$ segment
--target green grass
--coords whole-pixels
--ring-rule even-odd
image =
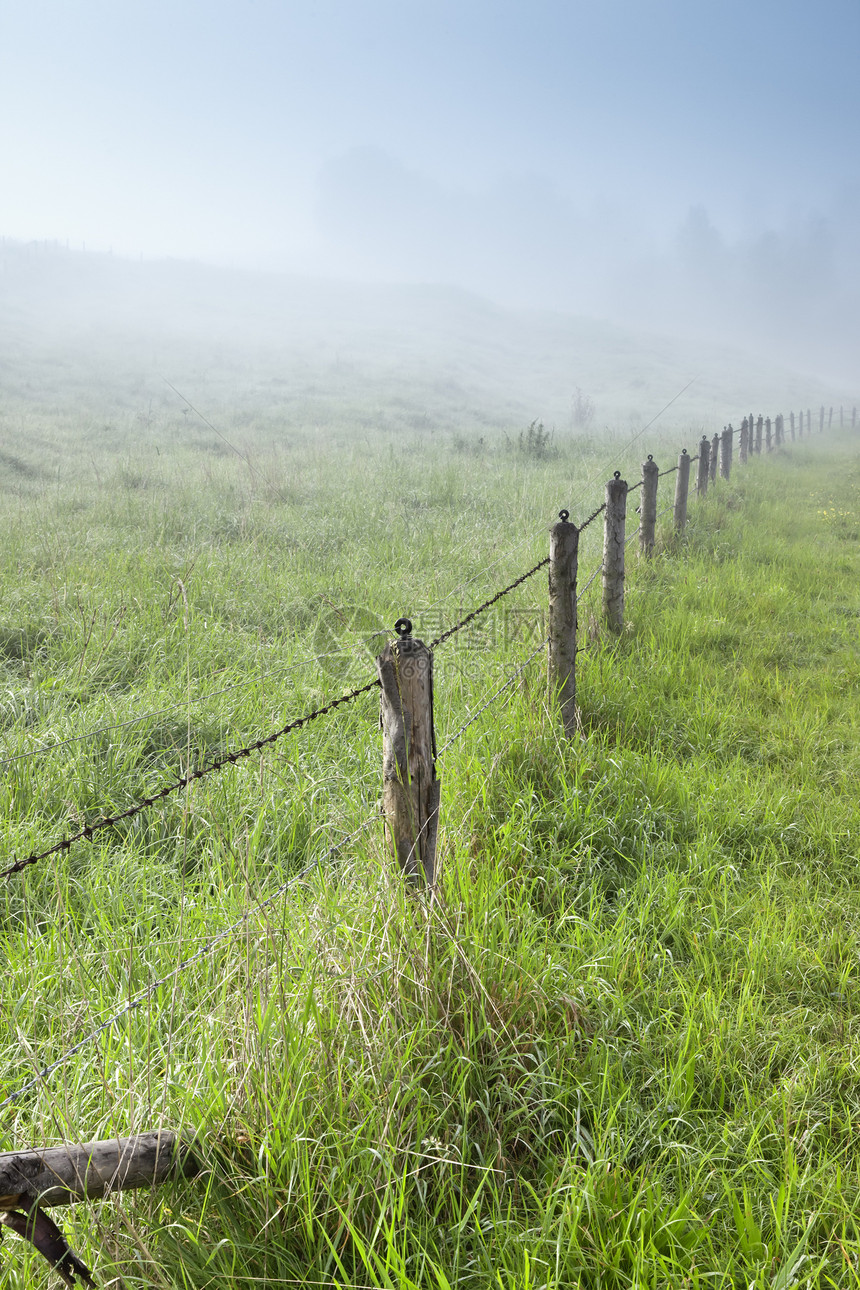
[[[663,528],[654,559],[641,565],[630,546],[626,629],[617,640],[600,629],[598,582],[581,602],[580,740],[564,743],[538,660],[442,756],[441,897],[432,907],[402,891],[377,821],[380,751],[374,696],[359,700],[121,827],[8,881],[0,894],[0,928],[7,965],[0,1009],[1,1099],[158,979],[166,983],[2,1115],[2,1149],[135,1133],[161,1125],[196,1134],[204,1170],[199,1180],[58,1212],[74,1246],[106,1285],[576,1288],[589,1289],[860,1286],[858,866],[859,443],[846,430],[755,460],[692,509],[684,541]],[[48,427],[63,467],[50,484],[7,478],[0,530],[0,719],[5,857],[40,849],[103,811],[122,809],[184,768],[251,740],[371,676],[378,635],[405,612],[428,638],[544,555],[555,512],[590,513],[615,466],[634,482],[644,450],[666,465],[702,431],[671,426],[634,443],[555,435],[549,453],[530,455],[500,428],[478,440],[376,431],[273,442],[245,433],[248,461],[171,434],[141,447]],[[478,630],[439,649],[435,688],[441,745],[541,639],[546,579],[537,574]],[[47,1282],[51,1275],[10,1235],[0,1255],[0,1286]],[[582,537],[583,581],[600,560],[600,523]],[[175,976],[174,966],[233,923],[237,930]],[[253,909],[316,858],[322,863],[262,909]]]

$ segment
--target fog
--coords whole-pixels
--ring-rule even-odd
[[[664,228],[643,229],[634,211],[608,201],[581,208],[540,175],[501,180],[481,191],[442,187],[379,150],[362,147],[328,164],[321,175],[316,209],[325,247],[316,260],[318,267],[361,277],[460,283],[499,301],[589,315],[648,330],[724,341],[835,379],[856,380],[860,347],[860,186],[842,185],[825,207],[795,209],[773,224],[751,218],[741,231],[728,235],[701,202],[688,207]]]
[[[273,0],[160,0],[116,6],[97,0],[35,0],[6,10],[0,64],[1,233],[7,250],[0,285],[0,324],[13,332],[16,308],[29,337],[62,326],[79,342],[88,317],[107,344],[113,316],[129,331],[193,332],[239,350],[266,335],[265,316],[294,355],[349,350],[364,361],[396,361],[405,331],[441,363],[440,331],[461,337],[468,326],[501,328],[513,352],[530,325],[494,311],[530,311],[546,344],[549,314],[568,317],[564,385],[604,383],[594,346],[601,337],[649,337],[660,347],[678,341],[679,368],[731,347],[757,361],[855,390],[860,349],[860,109],[852,84],[860,31],[857,0],[764,0],[697,7],[686,0],[535,0],[527,6],[512,0],[323,0],[314,6]],[[29,245],[85,256],[87,269],[56,254],[37,269],[18,253]],[[539,363],[536,353],[520,401],[534,404]],[[447,292],[445,303],[427,328],[427,291]]]

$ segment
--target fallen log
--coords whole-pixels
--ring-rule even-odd
[[[66,1205],[85,1200],[99,1199],[114,1192],[159,1185],[172,1177],[192,1177],[201,1169],[188,1144],[181,1141],[177,1134],[163,1129],[128,1137],[26,1151],[0,1153],[0,1211],[26,1207],[35,1203],[41,1206]]]

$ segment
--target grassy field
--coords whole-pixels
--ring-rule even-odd
[[[161,986],[2,1114],[2,1149],[168,1128],[198,1133],[205,1172],[198,1181],[61,1212],[74,1246],[106,1285],[325,1285],[389,1287],[767,1287],[860,1285],[858,863],[860,567],[858,438],[835,432],[753,462],[693,509],[685,542],[664,534],[647,567],[631,559],[627,630],[617,641],[600,632],[596,583],[581,603],[581,741],[567,747],[547,705],[540,657],[443,754],[442,893],[433,907],[405,895],[385,851],[378,815],[380,749],[375,697],[369,695],[127,824],[3,883],[2,1099],[159,979]],[[193,438],[101,452],[83,435],[58,480],[7,486],[0,538],[4,855],[8,861],[166,784],[176,772],[253,739],[372,675],[372,655],[402,612],[429,636],[542,557],[559,506],[583,519],[616,465],[635,481],[644,449],[674,461],[679,429],[635,442],[561,435],[540,450],[504,432],[465,442],[386,434],[254,446],[244,454],[201,452]],[[437,728],[442,746],[541,641],[545,575],[538,575],[436,658]],[[12,1236],[3,1245],[0,1286],[47,1283],[51,1274]],[[599,523],[583,537],[582,580],[599,562]],[[179,973],[173,970],[228,927],[234,929]]]
[[[199,1179],[56,1213],[102,1285],[175,1287],[286,1285],[480,1290],[860,1287],[858,869],[860,742],[860,433],[835,428],[740,468],[692,510],[685,540],[672,539],[665,512],[654,559],[629,562],[626,631],[616,640],[600,628],[598,579],[580,602],[580,740],[564,744],[544,683],[546,573],[538,574],[436,653],[435,700],[442,786],[441,889],[434,905],[406,895],[383,845],[377,696],[367,695],[125,823],[2,882],[0,923],[7,972],[0,998],[0,1150],[137,1133],[160,1125],[198,1136]],[[82,313],[79,260],[28,258],[4,246],[3,283],[20,316],[4,313],[0,466],[0,800],[4,867],[372,678],[374,656],[402,614],[430,639],[543,557],[560,507],[582,521],[616,468],[634,483],[646,451],[665,467],[773,391],[772,413],[840,399],[802,381],[716,357],[691,396],[645,427],[693,373],[686,356],[560,319],[515,320],[472,299],[460,302],[461,336],[448,299],[395,293],[338,295],[339,333],[317,292],[264,306],[243,280],[212,322],[212,280],[167,268],[174,313],[144,275],[120,327],[115,278],[135,271],[103,261]],[[0,1288],[57,1280],[11,1233],[0,1248]],[[602,526],[582,535],[580,585],[600,566]],[[590,425],[571,425],[573,382],[597,403]],[[56,1070],[4,1104],[45,1066],[66,1057]],[[164,374],[201,407],[204,419],[165,385]],[[195,309],[211,331],[197,340]]]

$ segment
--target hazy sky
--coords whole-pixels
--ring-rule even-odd
[[[707,282],[734,281],[751,257],[774,278],[800,254],[810,273],[857,274],[860,189],[860,0],[279,0],[0,0],[0,234],[147,256],[169,255],[366,276],[461,282],[502,298],[588,309],[619,296],[621,277],[646,297],[667,267],[686,282],[691,266]]]

